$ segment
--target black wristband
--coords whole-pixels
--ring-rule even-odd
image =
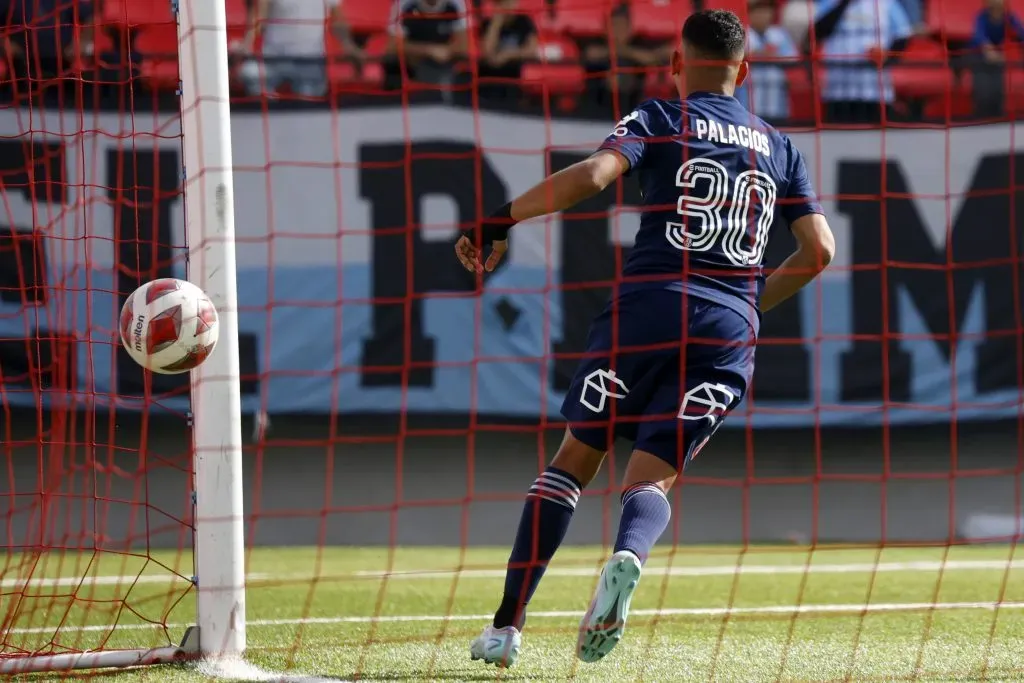
[[[511,201],[493,211],[489,218],[501,221],[505,221],[509,223],[509,228],[516,223],[512,218],[511,213]]]
[[[480,223],[480,246],[485,247],[490,246],[494,241],[507,241],[509,231],[516,223],[511,214],[511,202],[498,208]],[[462,233],[472,242],[477,243],[476,231],[471,229]]]

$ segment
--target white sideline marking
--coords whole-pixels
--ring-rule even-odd
[[[29,587],[66,587],[87,586],[103,586],[118,585],[127,587],[136,584],[190,583],[189,579],[173,574],[144,574],[142,575],[107,575],[80,577],[24,578],[0,579],[0,589],[19,589]],[[248,581],[259,581],[271,579],[271,575],[264,574],[249,574]]]
[[[1013,610],[1024,609],[1024,602],[988,602],[909,603],[849,604],[820,604],[731,607],[642,609],[630,611],[631,616],[736,616],[766,614],[777,615],[812,614],[859,614],[934,610],[938,611],[957,610]],[[492,618],[493,614],[454,614],[450,615],[399,615],[332,617],[314,617],[283,619],[247,620],[247,627],[272,627],[298,625],[330,625],[356,623],[432,622],[457,621],[486,621]],[[178,630],[186,628],[188,624],[165,624],[144,623],[136,624],[65,626],[59,632],[104,632],[112,630],[154,630],[159,629]],[[583,611],[530,612],[529,618],[580,618]],[[8,634],[27,634],[54,633],[56,627],[9,628]]]
[[[646,567],[644,575],[692,577],[771,574],[905,572],[1024,569],[1024,559],[1010,561],[1004,560],[935,561],[865,563],[764,565],[756,564],[735,564],[703,566]],[[461,579],[504,578],[505,569],[418,569],[389,572],[371,571],[314,576],[310,574],[280,574],[254,573],[247,576],[247,582],[276,581],[297,581],[317,579],[323,581],[338,581],[348,579],[386,578],[394,580],[451,578],[457,576]],[[148,584],[187,583],[188,579],[172,574],[146,574],[142,575],[1,579],[0,589],[20,589],[28,587],[61,587]],[[555,567],[547,570],[546,576],[589,577],[598,575],[600,566],[588,567]]]
[[[927,571],[996,570],[1024,568],[1024,560],[994,560],[990,561],[932,561],[871,563],[771,565],[741,564],[704,566],[644,567],[644,575],[697,577],[706,576],[733,576],[737,574],[787,574]],[[355,576],[366,578],[410,579],[449,578],[457,575],[461,578],[504,578],[506,569],[470,569],[464,570],[440,569],[436,570],[398,570],[390,573],[369,571],[356,572]],[[572,568],[549,568],[544,576],[584,577],[598,576],[601,566]]]

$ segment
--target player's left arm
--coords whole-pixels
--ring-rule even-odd
[[[788,190],[784,199],[780,201],[779,206],[782,216],[788,223],[797,243],[797,249],[777,268],[767,278],[759,300],[762,313],[770,310],[795,294],[816,277],[830,264],[835,252],[835,240],[809,179],[802,156],[790,141],[789,146],[791,158]]]
[[[602,149],[590,157],[551,175],[509,203],[501,207],[481,223],[479,239],[468,231],[461,236],[456,245],[456,253],[459,260],[466,269],[472,272],[493,271],[508,248],[507,233],[516,223],[567,209],[584,200],[597,194],[630,169],[630,162],[616,150]],[[481,264],[484,249],[489,245],[492,249],[485,262]]]

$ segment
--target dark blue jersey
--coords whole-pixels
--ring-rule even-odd
[[[693,93],[684,100],[648,100],[621,121],[600,148],[614,150],[629,160],[631,173],[638,176],[643,202],[641,223],[634,247],[623,269],[623,288],[668,287],[730,307],[748,319],[756,332],[759,326],[759,299],[764,280],[762,260],[776,212],[789,223],[805,215],[823,212],[810,183],[802,156],[788,138],[748,111],[733,97],[707,93]]]

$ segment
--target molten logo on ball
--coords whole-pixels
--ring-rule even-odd
[[[163,374],[174,374],[186,372],[200,365],[213,352],[218,339],[219,327],[216,309],[203,291],[189,282],[168,278],[145,284],[129,296],[121,311],[119,331],[122,344],[133,360],[151,371]]]

